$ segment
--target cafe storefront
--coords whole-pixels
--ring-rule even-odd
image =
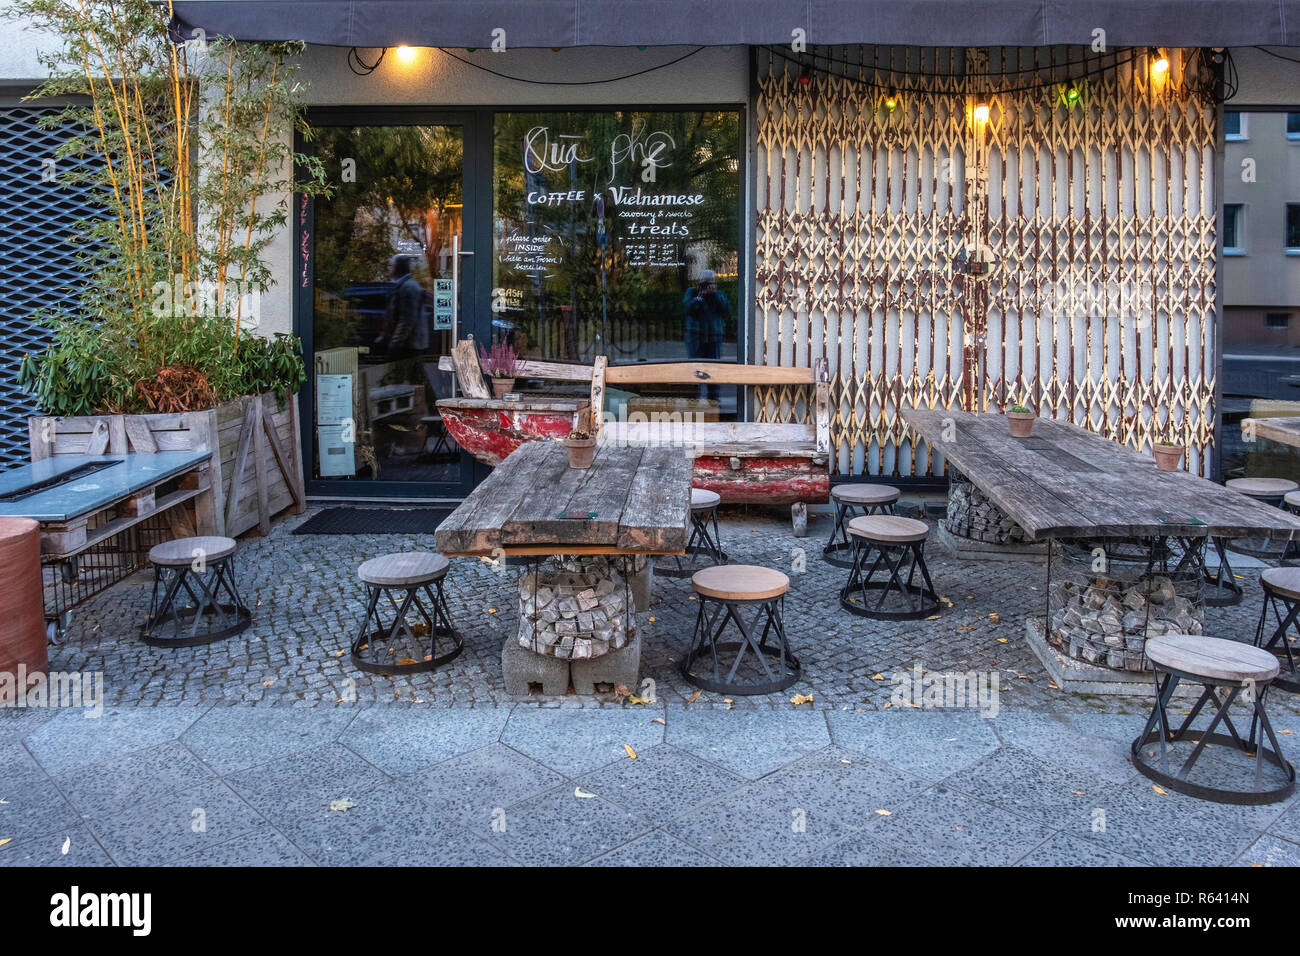
[[[444,438],[434,404],[455,387],[438,362],[458,340],[510,344],[523,359],[586,364],[599,354],[616,364],[695,359],[806,367],[824,357],[831,368],[831,473],[922,480],[945,473],[942,456],[913,437],[898,412],[907,405],[993,411],[1021,402],[1143,450],[1170,433],[1187,444],[1189,470],[1214,475],[1219,424],[1222,99],[1230,92],[1230,45],[1288,42],[1287,27],[1255,0],[1199,5],[1197,18],[1177,16],[1178,0],[1139,5],[1106,0],[1070,4],[976,0],[942,5],[909,3],[788,5],[774,2],[692,4],[371,2],[176,2],[179,26],[257,39],[303,39],[313,138],[304,144],[338,179],[330,197],[296,201],[282,254],[293,283],[262,313],[305,340],[311,376],[302,397],[308,491],[319,496],[462,497],[485,470]],[[667,397],[715,420],[791,421],[809,413],[787,387],[754,387],[709,394],[687,388]],[[710,272],[724,303],[715,334],[701,336],[683,306]],[[418,305],[416,323],[392,323],[389,303],[401,290]],[[529,383],[563,394],[565,383]]]

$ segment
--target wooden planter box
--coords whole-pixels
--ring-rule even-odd
[[[297,401],[291,395],[282,406],[272,392],[256,397],[245,397],[206,411],[175,414],[115,415],[60,418],[30,417],[29,438],[32,462],[63,454],[117,455],[130,453],[141,454],[180,450],[212,450],[217,533],[233,538],[255,527],[266,535],[272,517],[290,508],[298,515],[306,508]]]

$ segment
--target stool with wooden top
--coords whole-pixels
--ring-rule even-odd
[[[876,514],[893,514],[895,505],[901,494],[898,488],[882,484],[863,482],[837,484],[831,488],[830,495],[835,508],[835,522],[823,551],[823,559],[834,566],[851,567],[852,544],[847,531],[847,523],[852,517]],[[849,552],[849,556],[842,556],[840,552]]]
[[[684,555],[666,555],[656,563],[655,571],[668,577],[685,577],[706,566],[725,564],[728,558],[721,548],[717,511],[722,497],[717,493],[706,489],[692,488],[690,508],[691,531]]]
[[[196,646],[220,641],[243,631],[251,624],[251,612],[239,594],[235,570],[236,541],[228,537],[200,536],[177,539],[156,545],[149,551],[149,559],[154,569],[154,582],[149,614],[140,630],[141,641],[154,646]]]
[[[1282,508],[1287,494],[1300,490],[1300,485],[1290,479],[1278,478],[1245,477],[1229,479],[1224,482],[1225,487],[1263,503]],[[1284,556],[1289,549],[1290,542],[1279,546],[1275,540],[1266,536],[1232,538],[1232,550],[1266,560],[1275,560]]]
[[[1143,775],[1173,790],[1194,797],[1226,803],[1258,805],[1283,801],[1295,791],[1295,768],[1284,758],[1264,706],[1267,689],[1280,672],[1276,657],[1265,650],[1240,642],[1196,635],[1175,634],[1152,637],[1146,642],[1145,653],[1153,671],[1157,699],[1143,732],[1131,745],[1132,762]],[[1254,779],[1252,789],[1234,789],[1194,782],[1189,778],[1196,763],[1209,744],[1230,747],[1255,760]],[[1170,730],[1168,707],[1178,685],[1183,679],[1203,685],[1203,692],[1178,729]],[[1251,707],[1252,717],[1250,733],[1243,739],[1232,722],[1228,709],[1239,699]],[[1170,745],[1184,740],[1195,745],[1177,771],[1170,772]],[[1208,701],[1216,707],[1208,727],[1201,731],[1190,728]],[[1279,771],[1277,784],[1264,789],[1263,770],[1266,761]],[[1159,767],[1151,762],[1154,752],[1148,748],[1159,743]],[[1215,732],[1221,723],[1229,731],[1228,735]],[[1225,689],[1222,701],[1216,690]],[[1265,747],[1265,734],[1273,749]]]
[[[788,645],[784,620],[784,597],[789,588],[789,576],[774,569],[748,565],[717,565],[694,573],[691,584],[700,601],[690,647],[679,669],[684,679],[696,687],[723,694],[758,695],[782,691],[800,679],[801,666]],[[740,633],[740,641],[719,643],[729,621]],[[755,608],[751,620],[746,620],[748,608]],[[762,623],[761,636],[754,637]]]
[[[1282,508],[1290,514],[1300,515],[1300,490],[1289,492],[1283,497]],[[1280,559],[1282,564],[1288,564],[1300,559],[1300,542],[1295,539],[1290,539]]]
[[[853,546],[853,560],[848,581],[839,593],[840,604],[846,610],[857,615],[889,620],[902,620],[928,617],[937,611],[939,602],[925,562],[923,550],[930,528],[924,521],[893,515],[871,515],[851,519],[848,529]],[[883,566],[890,575],[884,580],[872,579]],[[919,569],[924,584],[916,584],[913,579]],[[908,565],[906,580],[901,579],[904,565]]]
[[[358,569],[358,576],[367,591],[366,608],[352,644],[351,658],[354,665],[363,671],[390,674],[430,671],[456,658],[463,650],[463,640],[451,623],[443,585],[450,563],[443,555],[429,552],[409,552],[384,555],[364,562]],[[423,622],[410,623],[407,616],[414,610]],[[438,654],[439,641],[444,641],[450,646],[446,652]],[[393,613],[390,622],[383,621],[388,610]],[[386,599],[389,608],[381,608],[381,599]],[[427,650],[422,640],[427,636]]]
[[[1268,568],[1261,573],[1260,582],[1263,592],[1263,603],[1254,641],[1255,646],[1270,652],[1278,658],[1281,672],[1274,682],[1279,687],[1292,693],[1300,693],[1300,675],[1297,670],[1297,662],[1291,646],[1292,641],[1300,638],[1300,626],[1296,623],[1300,615],[1300,567]],[[1274,619],[1272,630],[1265,637],[1270,610]]]

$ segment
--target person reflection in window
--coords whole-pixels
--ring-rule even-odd
[[[410,259],[403,255],[395,255],[388,261],[389,276],[395,283],[388,296],[385,311],[385,328],[375,345],[385,351],[390,360],[409,358],[428,348],[428,331],[425,313],[425,291],[411,272]]]
[[[717,290],[715,273],[710,270],[702,270],[695,288],[688,290],[684,298],[685,324],[685,342],[689,358],[707,360],[718,360],[721,356],[721,349],[725,334],[725,325],[730,313],[730,307],[725,295]],[[712,402],[718,401],[719,391],[716,385],[701,386],[700,397]]]

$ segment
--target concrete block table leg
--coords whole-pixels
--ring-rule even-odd
[[[596,658],[573,660],[570,667],[575,694],[590,695],[596,693],[596,684],[625,685],[632,693],[637,693],[639,678],[640,648],[640,636],[639,631],[624,647]]]
[[[563,696],[567,692],[570,678],[570,661],[549,655],[539,655],[522,646],[513,637],[507,639],[502,649],[502,669],[507,693],[513,696],[525,696],[531,693],[530,685],[539,683],[545,696]]]

